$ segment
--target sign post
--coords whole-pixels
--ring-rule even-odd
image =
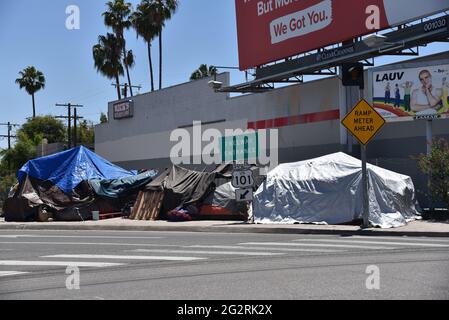
[[[232,186],[236,189],[235,193],[237,202],[246,202],[249,208],[253,199],[253,192],[254,180],[253,173],[249,164],[249,160],[257,160],[259,156],[259,137],[257,132],[251,132],[236,136],[223,137],[221,142],[222,160],[223,162],[232,161],[234,166],[232,176]]]
[[[362,170],[363,201],[363,227],[367,228],[370,226],[369,219],[369,184],[367,172],[367,161],[366,146],[385,124],[385,120],[369,103],[362,99],[342,121],[342,125],[347,128],[350,133],[360,142],[361,146]]]

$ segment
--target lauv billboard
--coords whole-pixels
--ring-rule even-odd
[[[437,65],[435,66],[427,66],[419,68],[397,69],[373,73],[373,103],[376,110],[388,121],[403,120],[407,117],[411,119],[422,119],[449,118],[449,100],[448,96],[449,86],[449,65]]]
[[[351,39],[395,26],[440,12],[449,10],[449,0],[236,0],[236,8],[240,69],[244,70],[334,44],[340,43]]]

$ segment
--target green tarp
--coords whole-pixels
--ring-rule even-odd
[[[152,170],[135,176],[126,177],[118,179],[105,180],[93,179],[89,180],[88,182],[92,189],[94,190],[95,194],[101,197],[115,199],[125,196],[141,188],[150,183],[157,174],[157,171]]]

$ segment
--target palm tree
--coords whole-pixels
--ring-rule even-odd
[[[19,72],[21,77],[14,81],[19,85],[20,89],[26,88],[24,89],[32,96],[33,118],[33,120],[36,116],[35,103],[35,93],[40,90],[45,88],[45,78],[42,72],[37,70],[34,66],[30,66]]]
[[[159,89],[162,89],[162,31],[165,26],[165,21],[170,20],[172,16],[176,11],[179,4],[179,0],[153,0],[155,5],[154,12],[155,12],[154,17],[155,23],[159,29]]]
[[[124,60],[124,63],[127,68],[133,68],[135,64],[135,57],[132,50],[128,50],[130,51],[127,51],[126,56]],[[125,86],[125,99],[127,96],[127,86]],[[132,89],[131,86],[130,89]]]
[[[190,78],[190,80],[197,80],[217,75],[217,68],[213,66],[208,67],[206,64],[201,64],[199,68],[193,72]]]
[[[117,38],[122,41],[123,45],[122,52],[123,61],[123,65],[125,66],[128,82],[130,89],[131,96],[133,96],[131,80],[129,72],[129,66],[125,60],[127,56],[126,43],[124,36],[124,31],[129,29],[132,25],[130,18],[132,13],[132,7],[131,3],[124,2],[124,0],[114,0],[107,3],[108,11],[103,13],[104,21],[105,25],[112,28]]]
[[[155,4],[154,0],[143,0],[137,7],[131,18],[133,26],[136,31],[138,37],[140,36],[144,39],[147,44],[148,50],[148,57],[149,61],[150,73],[151,91],[154,91],[154,80],[152,59],[151,52],[151,44],[154,39],[160,32],[160,27],[156,24],[154,16],[156,11]]]
[[[96,70],[109,79],[115,79],[118,97],[119,100],[121,100],[120,86],[120,82],[119,77],[124,74],[123,66],[121,62],[122,57],[122,53],[123,43],[113,34],[109,33],[105,36],[99,36],[98,40],[98,44],[93,47],[93,56]]]

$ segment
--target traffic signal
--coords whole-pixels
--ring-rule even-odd
[[[342,81],[344,86],[358,86],[361,88],[359,89],[364,89],[364,68],[363,64],[359,63],[356,63],[352,64],[346,64],[342,66]]]

